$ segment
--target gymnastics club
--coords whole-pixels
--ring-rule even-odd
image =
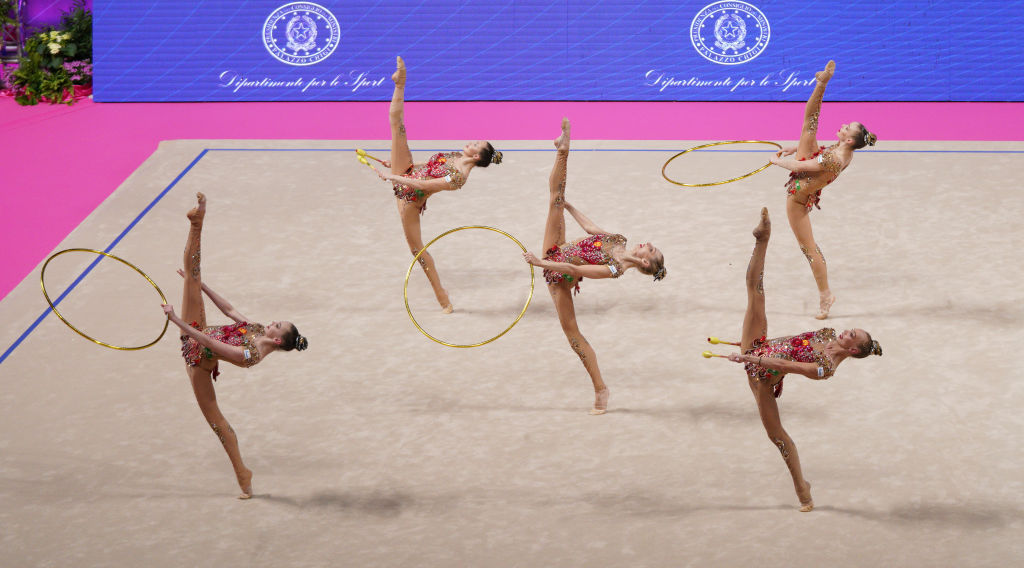
[[[375,170],[375,168],[370,164],[369,163],[365,157],[361,156],[358,157],[359,162],[363,163],[364,164],[368,167]]]
[[[725,344],[737,346],[740,346],[740,343],[732,342],[721,340],[717,337],[707,337],[707,341],[712,344]]]
[[[361,157],[361,161],[367,157],[375,160],[383,164],[383,160],[380,159],[368,154],[366,151],[358,147],[355,151]]]
[[[709,351],[704,351],[703,353],[702,351],[702,356],[709,359],[713,357],[726,358],[729,356],[716,354]]]

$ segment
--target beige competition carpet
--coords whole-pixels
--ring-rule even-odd
[[[173,328],[152,348],[124,353],[93,345],[49,314],[0,365],[0,566],[494,566],[1010,566],[1024,558],[1024,387],[1022,369],[1022,143],[882,143],[875,152],[859,152],[849,170],[825,191],[812,220],[838,300],[826,326],[867,328],[882,344],[885,356],[845,362],[828,382],[789,377],[780,404],[783,423],[796,442],[818,508],[803,515],[780,454],[764,433],[741,365],[701,358],[706,335],[737,338],[745,303],[743,278],[760,206],[768,206],[775,224],[765,275],[770,336],[819,328],[812,275],[786,223],[781,168],[711,190],[676,187],[661,179],[660,167],[673,152],[701,142],[575,141],[566,197],[602,227],[663,248],[669,276],[659,283],[632,271],[619,280],[585,281],[575,303],[581,329],[593,346],[612,393],[607,415],[589,416],[593,396],[588,377],[561,332],[539,270],[533,300],[522,321],[498,341],[473,349],[451,349],[428,340],[410,323],[403,301],[403,280],[410,261],[389,186],[356,161],[352,148],[383,149],[383,141],[168,141],[57,248],[106,248],[163,190],[170,188],[111,251],[146,270],[180,309],[182,252],[196,190],[210,197],[203,246],[203,280],[256,321],[291,320],[310,341],[307,352],[275,354],[248,371],[224,365],[216,391],[254,477],[255,499],[240,502],[228,460],[193,399]],[[516,245],[496,232],[457,231],[431,248],[457,312],[442,316],[418,267],[410,280],[409,303],[424,329],[451,342],[473,342],[499,333],[520,312],[530,290],[530,273]],[[454,226],[485,225],[508,231],[539,256],[553,153],[548,141],[497,141],[506,163],[473,173],[463,190],[434,196],[422,221],[425,241]],[[164,321],[157,294],[140,276],[105,260],[59,305],[70,321],[105,341],[128,345],[154,340]],[[694,153],[672,163],[672,177],[706,181],[742,174],[767,160],[765,152]],[[0,348],[7,349],[46,309],[35,271],[0,304]],[[56,297],[94,257],[68,253],[47,268],[47,287]],[[417,161],[463,141],[414,141]],[[226,321],[208,304],[210,322]],[[569,236],[584,235],[569,220]]]

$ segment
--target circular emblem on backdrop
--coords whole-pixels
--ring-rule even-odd
[[[340,26],[334,15],[327,9],[317,4],[308,2],[293,2],[281,6],[269,15],[263,27],[263,40],[267,49],[273,57],[285,63],[298,66],[311,65],[326,59],[338,46],[340,39]]]
[[[698,12],[691,23],[690,38],[694,47],[699,54],[710,61],[725,65],[742,64],[755,58],[763,52],[769,42],[770,28],[767,18],[758,8],[745,2],[737,1],[720,1],[708,5]]]

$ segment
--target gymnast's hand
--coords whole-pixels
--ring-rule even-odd
[[[174,311],[173,305],[167,304],[161,304],[162,309],[165,314],[172,320],[176,318],[176,315]]]
[[[786,156],[792,155],[797,151],[797,147],[788,147],[780,149],[775,155],[780,158]]]
[[[374,167],[373,169],[382,180],[387,181],[392,181],[393,178],[397,177],[390,173],[383,172]]]
[[[529,264],[535,266],[542,266],[542,261],[538,259],[532,252],[527,252],[523,254],[524,260]]]
[[[736,353],[732,353],[728,355],[728,359],[733,362],[742,363],[748,362],[746,358],[748,356],[741,354]]]

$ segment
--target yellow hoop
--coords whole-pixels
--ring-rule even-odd
[[[159,336],[151,342],[142,346],[130,347],[116,346],[93,338],[72,325],[57,309],[48,295],[45,285],[45,271],[50,261],[59,256],[71,252],[89,252],[105,256],[118,261],[130,267],[140,274],[155,288],[163,303],[167,303],[165,296],[155,282],[135,265],[117,256],[98,250],[82,248],[70,248],[55,253],[48,258],[41,269],[40,282],[43,294],[50,308],[58,318],[74,331],[83,337],[99,345],[118,350],[141,350],[156,344],[163,336],[168,328],[169,315],[165,321],[165,325]]]
[[[723,181],[708,183],[691,184],[679,182],[671,179],[666,175],[665,171],[667,167],[672,161],[678,157],[695,150],[721,145],[751,143],[767,144],[772,145],[780,149],[782,148],[780,144],[769,141],[747,140],[739,140],[735,141],[724,141],[705,144],[696,146],[675,154],[664,164],[661,172],[663,177],[669,182],[680,186],[691,187],[703,187],[720,185],[740,180],[751,176],[771,166],[771,162],[745,175]]]
[[[426,337],[438,343],[449,347],[460,348],[468,348],[480,346],[492,342],[504,335],[522,318],[530,304],[534,291],[534,267],[530,264],[531,279],[529,296],[520,313],[510,325],[497,335],[482,342],[471,344],[452,344],[439,339],[431,335],[422,328],[413,315],[408,301],[408,284],[413,269],[421,257],[431,245],[443,237],[455,232],[468,229],[483,229],[499,233],[509,238],[522,249],[524,253],[528,252],[524,245],[513,236],[499,229],[487,226],[462,226],[442,233],[425,245],[415,256],[406,274],[403,291],[406,310],[414,326]]]

